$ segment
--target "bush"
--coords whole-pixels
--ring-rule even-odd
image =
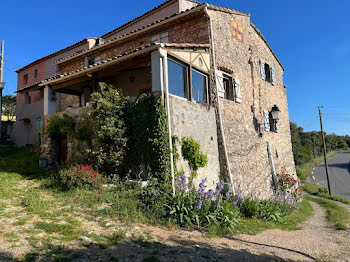
[[[92,168],[92,165],[71,165],[70,168],[59,171],[59,175],[61,183],[61,186],[68,189],[74,189],[74,188],[86,186],[91,187],[99,187],[104,183],[106,182],[106,179],[102,177],[99,173]]]
[[[190,167],[193,171],[197,171],[199,167],[200,168],[206,166],[208,162],[207,155],[201,152],[199,143],[198,143],[191,137],[189,138],[183,138],[182,141],[182,148],[181,146],[183,156],[188,162],[190,166]]]
[[[91,102],[92,106],[89,113],[93,120],[95,127],[96,143],[93,144],[92,153],[95,159],[95,163],[99,171],[112,176],[121,172],[124,162],[127,140],[126,133],[125,114],[127,102],[127,97],[124,97],[121,90],[111,85],[104,83],[99,83],[99,90],[91,95]]]
[[[229,193],[224,195],[222,194],[224,187],[224,182],[220,180],[215,190],[205,190],[206,186],[206,179],[201,182],[197,191],[192,187],[188,185],[186,175],[181,175],[176,179],[177,187],[175,196],[173,197],[169,195],[166,206],[167,214],[170,221],[181,226],[190,226],[195,225],[199,227],[205,226],[206,227],[214,225],[230,232],[239,224],[239,213],[230,200],[230,196]]]
[[[300,183],[299,179],[295,179],[294,176],[286,172],[286,170],[283,170],[282,173],[277,174],[277,188],[280,194],[284,196],[288,195],[286,194],[291,194],[294,199],[296,200],[300,200],[302,193],[300,189]]]
[[[126,119],[128,126],[128,164],[135,177],[135,174],[140,174],[144,173],[143,178],[156,178],[160,181],[168,179],[170,171],[170,154],[169,139],[167,129],[167,119],[164,106],[160,97],[157,97],[152,93],[140,95],[134,103],[129,105]]]
[[[269,221],[276,221],[281,222],[283,217],[291,213],[293,209],[293,206],[283,201],[282,202],[273,200],[261,200],[249,198],[239,204],[240,213],[247,218],[254,218],[263,219]]]
[[[75,123],[74,119],[66,114],[65,115],[64,113],[62,118],[56,115],[51,118],[49,123],[47,127],[46,133],[53,139],[58,140],[64,137],[71,136],[74,134],[75,127],[76,123]]]

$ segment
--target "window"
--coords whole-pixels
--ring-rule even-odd
[[[35,79],[38,75],[38,71],[39,70],[35,69],[34,73],[34,77]]]
[[[29,84],[28,83],[28,74],[25,74],[23,77],[23,85]]]
[[[192,86],[193,100],[196,101],[207,103],[208,101],[208,77],[204,74],[203,74],[198,71],[194,70],[192,70]]]
[[[264,66],[265,74],[265,79],[266,81],[271,83],[271,78],[272,80],[270,67],[269,65],[265,63],[265,68]]]
[[[260,60],[260,68],[261,78],[266,81],[272,84],[273,85],[275,85],[275,71],[274,67],[272,67],[268,64],[266,63],[262,60]]]
[[[189,99],[188,84],[188,67],[178,62],[176,62],[170,59],[168,59],[168,75],[169,93],[177,96]]]
[[[156,42],[161,43],[168,43],[170,42],[169,33],[170,32],[165,32],[157,35],[155,35],[151,38],[151,42],[154,43]]]
[[[225,93],[224,99],[225,97],[225,99],[234,100],[233,89],[233,85],[232,78],[226,75],[223,75],[223,85]]]

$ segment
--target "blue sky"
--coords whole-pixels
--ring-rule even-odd
[[[350,134],[350,62],[350,37],[349,30],[350,20],[348,12],[350,8],[350,1],[346,0],[271,0],[267,1],[259,0],[207,0],[213,4],[223,6],[250,13],[252,22],[256,25],[264,35],[286,69],[284,76],[285,83],[288,87],[288,98],[290,119],[302,126],[307,130],[319,130],[317,110],[318,105],[324,105],[324,125],[327,133]],[[4,94],[12,94],[16,89],[17,76],[14,70],[19,68],[34,60],[87,37],[99,36],[145,12],[164,1],[160,0],[152,1],[144,1],[138,0],[128,1],[103,0],[98,2],[89,0],[60,1],[34,0],[30,1],[20,0],[2,0],[0,6],[2,10],[0,32],[0,40],[5,40],[5,80],[7,84]]]

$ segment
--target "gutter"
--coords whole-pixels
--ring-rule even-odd
[[[227,166],[227,170],[229,178],[230,183],[232,186],[232,192],[234,192],[234,187],[232,178],[231,174],[231,170],[227,152],[226,142],[223,125],[222,123],[221,114],[220,99],[218,93],[218,86],[216,74],[217,69],[215,53],[215,47],[213,37],[213,31],[212,20],[208,12],[208,8],[209,6],[210,5],[206,4],[205,11],[209,19],[210,33],[210,38],[212,51],[212,55],[214,71],[214,78],[216,90],[217,103],[218,115],[219,123],[221,132],[223,147],[225,158],[225,159]]]

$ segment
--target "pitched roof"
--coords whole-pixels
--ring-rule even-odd
[[[91,71],[103,65],[110,63],[116,62],[122,58],[132,54],[136,54],[142,51],[151,51],[160,47],[179,48],[208,48],[211,46],[207,44],[180,43],[151,43],[135,49],[129,52],[104,60],[98,62],[92,65],[86,66],[84,68],[80,69],[67,73],[63,74],[59,74],[55,76],[46,79],[25,87],[16,91],[19,92],[30,89],[30,88],[42,86],[50,83],[51,81],[71,76],[82,73]]]
[[[63,52],[68,50],[69,49],[73,48],[81,44],[90,39],[98,39],[95,37],[87,37],[73,44],[66,47],[55,52],[51,53],[50,54],[40,58],[26,65],[21,68],[16,70],[17,74],[18,73],[31,66],[46,59],[53,57]]]
[[[155,26],[170,19],[175,18],[186,13],[190,14],[190,11],[192,11],[196,9],[200,10],[206,6],[206,4],[202,4],[200,5],[172,15],[143,26],[130,32],[112,39],[107,41],[100,45],[89,49],[82,50],[82,52],[77,53],[67,57],[60,59],[59,59],[54,63],[59,64],[68,60],[70,60],[74,57],[75,57],[79,56],[88,52],[91,52],[95,50],[100,48],[117,41],[128,36],[141,31],[150,27]]]
[[[262,39],[270,50],[273,55],[282,68],[284,70],[285,70],[282,64],[275,53],[274,52],[270,45],[269,45],[267,41],[259,29],[251,22],[252,23],[250,23],[252,27]]]
[[[120,26],[102,35],[101,38],[103,38],[107,37],[117,31],[128,26],[129,25],[146,16],[169,4],[173,3],[171,2],[179,1],[177,0],[167,0],[161,4],[135,18]],[[199,2],[194,0],[187,0],[191,2],[198,3],[199,5]]]

